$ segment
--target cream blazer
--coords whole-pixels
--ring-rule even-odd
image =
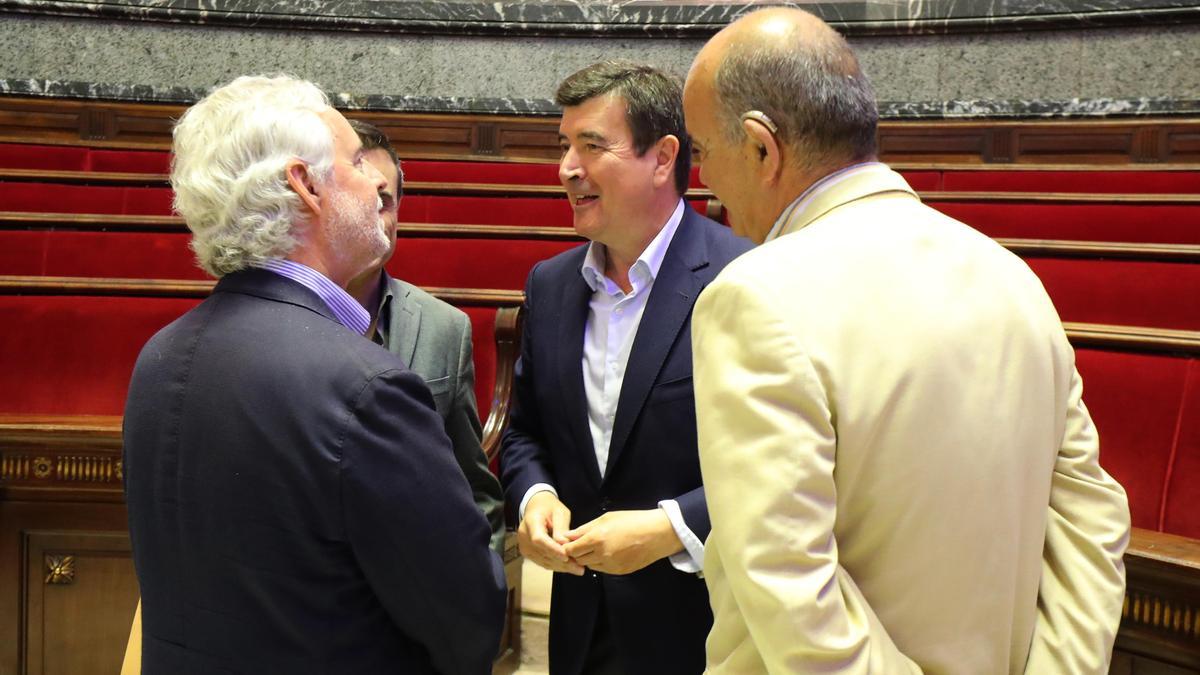
[[[716,621],[707,642],[708,673],[862,673],[1043,674],[1106,673],[1124,595],[1123,561],[1131,524],[1125,492],[1098,464],[1098,436],[1083,401],[1081,380],[1057,313],[1038,279],[1023,262],[984,235],[923,205],[899,175],[882,165],[838,183],[793,211],[780,236],[734,261],[699,298],[693,319],[694,369],[701,465],[712,523],[703,565]]]

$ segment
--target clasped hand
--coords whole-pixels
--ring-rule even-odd
[[[537,493],[530,498],[518,531],[519,546],[523,555],[537,564],[552,571],[580,575],[587,569],[610,574],[623,575],[639,570],[655,561],[681,551],[683,547],[664,511],[660,508],[610,512],[570,530],[570,511],[552,492]]]

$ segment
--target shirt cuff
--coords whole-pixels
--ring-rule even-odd
[[[544,483],[537,483],[530,487],[525,494],[520,502],[518,516],[518,521],[523,521],[526,507],[532,496],[539,492],[547,491],[553,493],[557,498],[557,492],[552,485]]]
[[[700,541],[684,521],[680,507],[675,500],[662,500],[657,505],[664,510],[676,534],[684,546],[684,550],[669,556],[669,560],[673,567],[682,572],[689,573],[701,573],[704,555],[704,543]]]

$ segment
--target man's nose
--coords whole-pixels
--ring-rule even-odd
[[[573,148],[568,148],[564,153],[559,164],[559,173],[560,181],[565,184],[573,180],[581,179],[583,176],[583,169],[578,160],[578,156]]]
[[[367,167],[367,173],[368,179],[372,181],[376,186],[377,192],[382,192],[388,189],[387,180],[383,173],[370,162],[363,162]]]

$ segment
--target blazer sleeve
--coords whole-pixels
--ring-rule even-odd
[[[442,419],[433,409],[429,392],[418,376],[408,370],[392,370],[375,377],[365,384],[351,413],[339,467],[344,526],[350,544],[366,578],[400,632],[424,646],[439,673],[470,674],[489,672],[498,648],[505,615],[506,584],[501,560],[488,546],[490,532],[447,445]]]
[[[1038,615],[1026,669],[1028,673],[1056,672],[1100,675],[1109,671],[1109,661],[1122,611],[1125,587],[1124,553],[1129,541],[1131,523],[1126,494],[1121,486],[1099,466],[1099,437],[1082,399],[1082,382],[1077,371],[1072,370],[1065,431],[1052,478],[1038,601]]]
[[[706,548],[705,572],[714,611],[714,626],[708,640],[709,653],[757,651],[769,673],[920,673],[916,665],[899,651],[850,575],[838,563],[838,543],[833,533],[836,514],[835,479],[836,436],[825,386],[806,353],[767,298],[776,291],[720,277],[699,297],[693,322],[694,383],[697,406],[699,456],[712,525]],[[710,662],[711,673],[726,672]]]
[[[445,419],[445,428],[453,446],[455,457],[470,486],[475,503],[488,521],[491,531],[491,547],[499,554],[503,554],[505,535],[503,504],[503,494],[499,481],[489,468],[487,458],[481,446],[481,427],[474,388],[475,376],[470,320],[464,315],[455,313],[455,327],[459,342],[456,381],[457,385]]]
[[[526,283],[520,354],[514,368],[513,400],[509,423],[501,442],[501,481],[504,486],[507,508],[513,521],[517,521],[519,505],[527,490],[539,482],[554,485],[551,461],[544,447],[543,428],[535,394],[535,329],[538,319],[534,293],[535,281],[541,262],[531,270]]]

